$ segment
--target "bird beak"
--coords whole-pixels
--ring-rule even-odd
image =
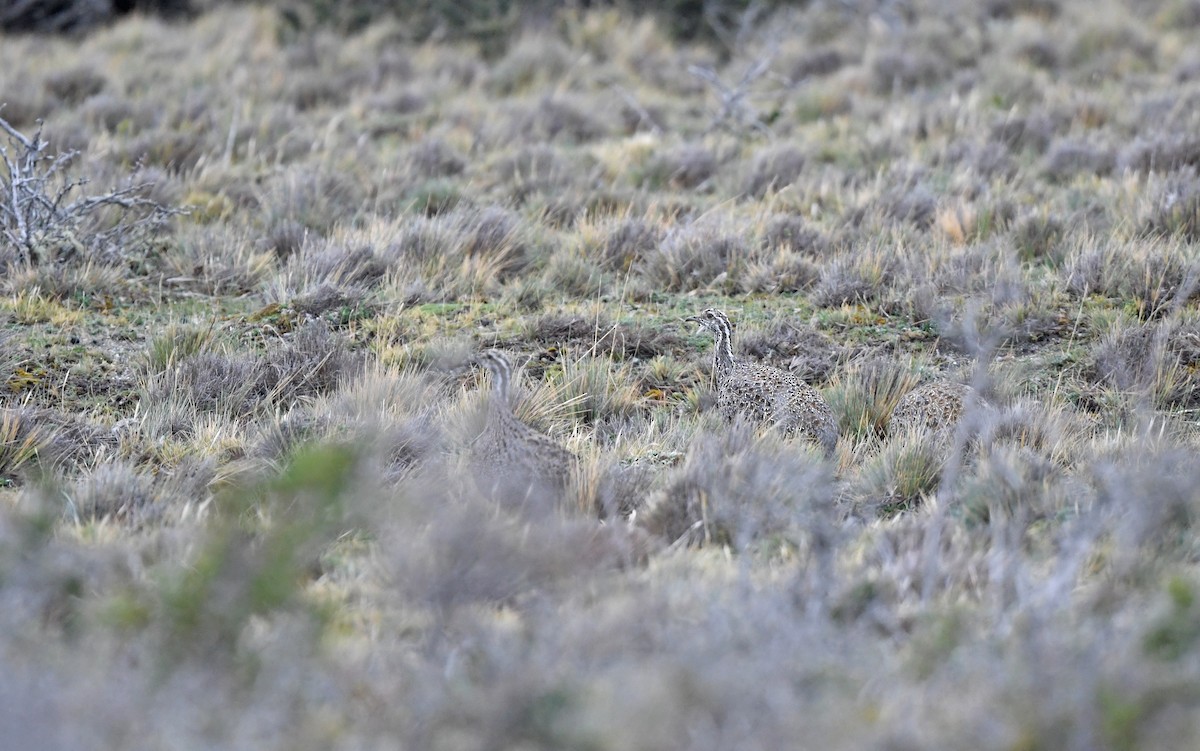
[[[698,316],[689,316],[684,319],[685,322],[693,322],[699,325],[696,331],[696,335],[702,334],[706,329],[703,319]]]

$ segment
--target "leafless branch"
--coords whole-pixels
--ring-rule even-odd
[[[0,236],[13,246],[19,263],[37,264],[63,247],[94,252],[118,238],[156,225],[170,216],[184,212],[160,204],[144,196],[150,184],[141,183],[95,195],[80,195],[88,182],[85,178],[71,179],[68,170],[79,152],[71,151],[54,154],[48,153],[49,142],[42,140],[40,127],[31,138],[20,131],[0,117],[0,129],[8,135],[8,145],[0,145],[0,160],[4,164],[0,177]],[[104,229],[97,227],[96,212],[108,207],[118,209],[123,214],[114,226]]]

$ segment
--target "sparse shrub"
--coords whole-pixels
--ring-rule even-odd
[[[1136,447],[1128,447],[1125,457],[1098,460],[1091,465],[1090,471],[1099,506],[1108,517],[1116,543],[1115,564],[1123,572],[1135,572],[1153,558],[1150,552],[1176,549],[1181,543],[1185,545],[1197,518],[1197,490],[1200,486],[1200,470],[1191,451],[1178,447],[1165,447],[1148,442]]]
[[[804,153],[794,145],[782,145],[763,150],[756,154],[743,187],[743,191],[747,196],[757,199],[761,198],[768,192],[779,192],[793,183],[802,175],[807,159]]]
[[[875,93],[885,95],[908,92],[920,88],[929,87],[946,79],[953,70],[952,62],[932,50],[915,46],[905,47],[893,47],[870,51],[865,63],[870,75],[870,82]]]
[[[64,493],[66,504],[65,512],[68,518],[78,523],[84,523],[108,519],[131,521],[144,514],[145,510],[155,499],[152,479],[136,470],[133,466],[125,462],[113,462],[99,465],[77,479]]]
[[[49,0],[45,2],[23,3],[13,3],[0,10],[0,29],[10,33],[80,33],[88,31],[130,11],[159,14],[169,18],[175,18],[189,14],[193,11],[192,2],[188,0]]]
[[[595,265],[584,258],[574,254],[556,253],[550,259],[546,265],[544,280],[549,285],[563,294],[578,298],[587,298],[601,289],[603,282],[602,275],[598,273]]]
[[[504,56],[493,65],[486,81],[487,89],[504,96],[509,96],[535,87],[552,88],[552,84],[562,77],[570,67],[572,52],[559,40],[549,36],[527,34],[519,37],[508,49]]]
[[[840,432],[861,441],[883,438],[892,412],[903,396],[919,383],[919,378],[907,368],[897,363],[881,359],[869,359],[854,363],[842,370],[830,385],[825,395],[838,421]]]
[[[888,221],[897,223],[906,222],[922,229],[928,228],[932,224],[937,208],[937,198],[919,177],[912,176],[896,175],[867,206],[851,214],[849,219],[852,224],[859,224],[867,216],[877,216]]]
[[[827,238],[800,216],[794,214],[774,215],[766,223],[762,237],[765,248],[770,251],[785,249],[811,257],[822,257],[828,252],[830,244]]]
[[[110,133],[123,132],[138,132],[152,127],[155,123],[157,114],[152,108],[139,104],[133,100],[106,93],[92,96],[81,108],[83,116],[86,120],[95,124]]]
[[[1018,221],[1012,229],[1012,238],[1019,258],[1025,262],[1045,260],[1056,264],[1062,262],[1064,251],[1062,245],[1066,232],[1063,222],[1054,215],[1045,212],[1030,214]]]
[[[1022,44],[1019,50],[1019,57],[1035,67],[1050,71],[1058,70],[1062,60],[1062,50],[1056,39],[1041,37]]]
[[[1064,119],[1049,113],[1041,113],[1023,117],[1008,117],[995,123],[991,129],[991,138],[995,141],[1003,144],[1013,151],[1030,151],[1036,154],[1042,154],[1047,150],[1054,138],[1069,125]]]
[[[686,145],[653,155],[639,175],[639,183],[644,187],[656,190],[667,188],[689,190],[694,190],[705,184],[716,173],[718,165],[715,155],[706,147],[694,145]]]
[[[626,272],[643,259],[655,251],[663,237],[663,230],[657,225],[641,219],[625,219],[614,224],[608,232],[600,248],[600,259],[604,267],[612,271]]]
[[[685,291],[703,288],[721,280],[733,287],[749,252],[746,242],[739,236],[714,223],[698,221],[691,224],[671,230],[657,247],[638,264],[642,273],[655,283],[671,291]]]
[[[750,293],[797,292],[811,287],[819,278],[818,268],[812,261],[799,253],[783,250],[779,250],[770,257],[748,262],[739,289]]]
[[[1184,322],[1172,320],[1154,323],[1119,322],[1102,335],[1092,347],[1084,374],[1094,383],[1113,386],[1124,392],[1147,398],[1154,407],[1161,409],[1193,409],[1200,406],[1200,377],[1196,374],[1200,365],[1200,328],[1195,321]]]
[[[1054,515],[1071,503],[1072,490],[1079,491],[1066,485],[1061,469],[1036,452],[1011,445],[994,447],[975,464],[957,494],[964,512],[964,518],[968,523],[998,525],[1014,521],[1023,527],[1042,521]]]
[[[636,412],[638,395],[634,390],[631,368],[626,363],[615,363],[607,357],[591,356],[565,360],[558,391],[562,402],[569,406],[573,419],[587,424],[605,421],[620,422]]]
[[[838,71],[847,63],[847,56],[834,47],[824,47],[805,51],[789,62],[787,67],[789,79],[794,82],[799,82],[810,78],[826,76]]]
[[[360,356],[349,351],[343,338],[334,334],[318,319],[301,326],[285,343],[274,346],[266,357],[250,354],[231,354],[205,349],[148,378],[145,386],[147,402],[163,406],[171,432],[190,433],[193,427],[186,422],[197,414],[212,414],[230,419],[241,418],[264,410],[290,407],[296,400],[327,393],[337,387],[341,380],[361,372],[363,361]]]
[[[1162,316],[1174,307],[1180,307],[1199,293],[1196,261],[1188,247],[1176,238],[1150,238],[1137,240],[1125,246],[1113,238],[1096,247],[1085,237],[1079,246],[1068,253],[1063,270],[1067,289],[1076,295],[1099,294],[1133,303],[1140,319],[1147,320]]]
[[[1151,190],[1149,206],[1142,213],[1142,232],[1148,236],[1177,237],[1188,242],[1200,242],[1200,167],[1186,171],[1175,177],[1168,178],[1158,190]]]
[[[1098,175],[1105,175],[1111,172],[1115,164],[1116,157],[1112,152],[1104,147],[1087,142],[1065,139],[1061,139],[1053,143],[1047,152],[1043,166],[1043,170],[1050,179],[1063,181],[1082,173]]]
[[[388,270],[388,263],[376,253],[371,246],[348,247],[328,242],[313,241],[303,246],[301,252],[290,257],[286,270],[296,277],[303,280],[303,286],[310,287],[326,284],[343,288],[371,289],[380,282]]]
[[[1173,136],[1160,136],[1155,139],[1140,138],[1122,149],[1117,156],[1116,165],[1119,170],[1131,170],[1143,172],[1169,172],[1186,167],[1200,169],[1200,138],[1175,135]]]
[[[866,460],[854,481],[855,493],[858,502],[875,511],[878,515],[886,517],[917,508],[923,499],[934,494],[939,487],[942,471],[947,458],[947,449],[943,442],[937,440],[929,433],[915,432],[911,434],[890,437],[878,454]]]
[[[418,175],[425,178],[440,178],[457,176],[463,172],[466,166],[465,160],[450,145],[440,138],[428,138],[417,143],[409,150],[408,159],[411,169]]]
[[[46,80],[45,84],[48,92],[53,96],[71,105],[76,105],[101,92],[107,85],[106,79],[94,69],[87,67],[81,67],[54,72]]]
[[[798,453],[797,449],[755,440],[752,428],[740,423],[722,434],[703,434],[691,444],[683,464],[665,477],[662,490],[653,497],[643,517],[645,528],[674,545],[723,545],[741,551],[757,544],[800,545],[807,531],[817,532],[816,508],[827,501],[832,489],[828,467],[813,454]]]
[[[270,355],[267,365],[272,398],[276,403],[287,405],[300,398],[328,393],[338,387],[341,381],[361,373],[363,366],[363,358],[349,349],[345,338],[332,332],[324,322],[315,320],[299,328],[287,342]]]
[[[9,482],[26,465],[36,460],[39,454],[39,449],[48,441],[27,423],[22,421],[19,413],[6,409],[0,415],[0,477]]]
[[[146,354],[146,366],[150,373],[160,373],[180,362],[199,353],[213,342],[213,326],[201,327],[172,323],[167,326],[163,333],[153,339]]]
[[[534,106],[514,106],[509,110],[510,122],[506,139],[534,143],[559,140],[571,143],[584,143],[597,139],[609,131],[606,113],[594,111],[594,102],[563,95],[542,97]]]
[[[459,184],[453,181],[444,179],[432,179],[418,184],[406,195],[406,203],[425,216],[434,216],[447,213],[460,206],[463,202],[463,197]]]
[[[315,416],[310,411],[303,409],[294,409],[285,415],[269,420],[258,428],[258,434],[252,441],[248,452],[251,456],[274,462],[286,461],[303,445],[315,443],[329,431],[329,421]]]
[[[1029,15],[1047,21],[1055,20],[1060,14],[1062,9],[1059,0],[990,0],[986,5],[986,12],[991,18],[1004,19],[1012,18],[1019,15]]]
[[[824,382],[835,369],[840,347],[827,336],[807,325],[798,325],[786,319],[780,319],[763,328],[753,327],[744,327],[737,333],[737,346],[740,351],[753,358],[767,361],[793,373],[810,384]]]
[[[880,298],[891,283],[895,272],[895,260],[887,255],[885,251],[877,249],[872,251],[863,251],[854,255],[840,255],[826,263],[811,294],[812,302],[819,307],[835,307],[848,304],[868,303]]]
[[[112,431],[92,423],[78,416],[46,408],[23,407],[0,411],[0,438],[3,444],[0,454],[0,467],[11,480],[11,474],[36,461],[38,468],[73,467],[84,465],[97,456],[114,448],[118,439]]]
[[[498,278],[503,279],[523,269],[530,262],[532,249],[525,229],[515,213],[497,207],[487,207],[477,214],[469,217],[469,228],[463,253],[469,258],[473,257],[491,261],[494,265]]]
[[[299,223],[293,220],[285,218],[277,221],[267,228],[266,233],[256,242],[256,246],[259,250],[272,253],[281,260],[285,260],[299,251],[304,244],[308,234],[306,229]]]
[[[655,473],[647,466],[635,464],[605,464],[596,468],[593,481],[581,496],[581,511],[602,520],[614,522],[630,520],[643,510],[652,492]]]

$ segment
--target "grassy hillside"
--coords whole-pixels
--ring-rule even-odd
[[[1173,749],[1200,745],[1200,461],[1200,5],[1193,1],[916,0],[906,3],[807,3],[682,43],[657,21],[605,10],[559,12],[489,44],[412,36],[386,17],[353,34],[294,24],[274,9],[224,5],[177,24],[134,15],[80,38],[0,37],[1,168],[0,237],[3,404],[0,420],[0,732],[16,748],[810,749]],[[581,457],[569,492],[509,508],[479,496],[464,447],[480,429],[487,390],[467,356],[497,346],[525,364],[516,411]],[[739,353],[795,372],[823,392],[842,428],[834,457],[754,425],[725,423],[713,407],[711,340],[682,319],[712,305],[730,314]],[[908,389],[941,378],[973,384],[979,397],[953,435],[886,434],[888,414]]]

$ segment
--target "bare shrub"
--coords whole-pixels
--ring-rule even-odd
[[[0,148],[0,159],[4,161],[5,174],[0,175],[0,232],[16,251],[15,261],[22,263],[97,261],[111,263],[127,256],[177,211],[161,205],[145,197],[146,185],[136,184],[95,195],[81,194],[87,179],[71,179],[69,173],[78,152],[69,151],[51,155],[39,129],[29,138],[0,117],[0,128],[7,132],[8,145]]]

